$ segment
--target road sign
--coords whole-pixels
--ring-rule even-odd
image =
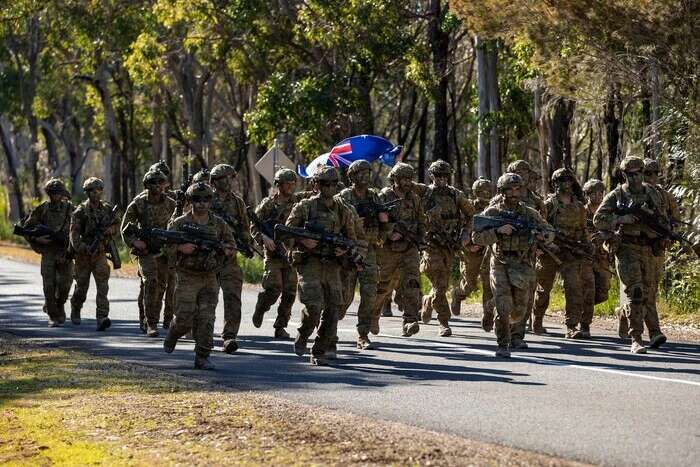
[[[255,168],[259,174],[265,178],[270,184],[273,184],[275,172],[282,168],[288,168],[294,171],[295,169],[295,165],[277,146],[273,146],[255,165]]]

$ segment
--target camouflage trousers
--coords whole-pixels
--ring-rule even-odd
[[[337,327],[339,314],[343,305],[342,292],[342,284],[340,276],[340,263],[335,259],[327,259],[314,256],[309,256],[296,266],[298,275],[298,292],[300,300],[304,307],[302,311],[301,323],[298,329],[299,337],[304,340],[308,339],[317,327],[317,335],[312,348],[312,354],[316,356],[322,355],[333,346],[337,339]]]
[[[89,287],[90,280],[90,276],[93,275],[96,285],[96,318],[99,320],[108,317],[109,313],[109,304],[108,297],[110,269],[105,252],[99,252],[93,255],[87,254],[77,254],[75,259],[74,274],[76,283],[71,300],[71,305],[72,313],[80,316],[80,312],[85,301]]]
[[[654,276],[653,283],[653,289],[648,293],[653,299],[649,301],[644,313],[644,323],[647,329],[648,335],[650,339],[656,335],[661,334],[660,322],[656,305],[656,298],[658,294],[658,285],[664,269],[665,256],[652,256],[651,260]],[[620,308],[617,310],[623,314],[618,316],[618,319],[627,319],[624,315],[624,311],[628,303],[627,297],[623,294],[621,289],[619,304]]]
[[[233,339],[237,337],[241,321],[241,299],[243,280],[243,273],[235,258],[227,257],[221,270],[218,274],[218,281],[223,292],[224,312],[224,323],[222,335],[222,339],[226,340]]]
[[[265,271],[262,280],[263,291],[258,294],[256,306],[256,311],[267,312],[271,307],[281,296],[281,300],[277,309],[277,317],[274,324],[274,329],[282,329],[286,328],[291,317],[292,307],[296,298],[297,280],[297,273],[285,258],[273,257],[271,258],[266,258],[264,263]]]
[[[175,316],[168,332],[168,339],[176,340],[191,331],[195,342],[195,353],[201,357],[208,357],[213,347],[213,337],[215,318],[215,311],[218,301],[219,286],[216,273],[212,272],[204,273],[194,273],[187,271],[178,271],[175,292]]]
[[[73,260],[65,260],[65,252],[58,252],[48,251],[41,254],[41,272],[45,302],[45,311],[51,320],[65,321],[65,313],[62,309],[68,298],[73,277]]]
[[[169,271],[169,266],[166,256],[147,255],[138,257],[139,274],[141,278],[141,283],[143,291],[144,311],[145,324],[156,328],[160,319],[160,314],[167,283]]]
[[[592,265],[595,285],[594,288],[594,304],[598,304],[606,302],[608,300],[608,296],[610,285],[611,273],[607,269],[611,268],[609,261],[606,259],[601,259],[595,258]]]
[[[627,319],[629,327],[628,333],[630,337],[641,337],[644,330],[644,323],[649,310],[655,307],[656,294],[658,287],[658,260],[652,254],[651,247],[647,246],[630,244],[622,244],[616,253],[616,265],[620,286],[621,299],[620,303],[622,312]],[[658,315],[655,322],[658,327]],[[656,324],[652,322],[652,327]]]
[[[373,245],[369,245],[365,259],[365,268],[361,271],[357,271],[356,267],[351,267],[344,271],[343,284],[343,308],[339,319],[343,319],[347,310],[351,305],[353,301],[355,292],[355,286],[359,281],[360,295],[360,302],[357,315],[357,331],[360,336],[367,336],[373,319],[378,320],[380,315],[373,315],[378,309],[375,305],[377,297],[378,268],[377,261],[377,248]]]
[[[175,296],[175,290],[177,279],[176,269],[171,265],[169,264],[168,272],[168,276],[165,294],[165,299],[163,315],[163,323],[170,323],[173,319],[175,308],[174,304]]]
[[[528,264],[524,262],[516,262],[514,258],[512,262],[503,263],[492,256],[490,262],[490,285],[493,292],[496,312],[495,327],[498,346],[508,346],[511,341],[511,329],[514,323],[522,323],[529,310],[530,299],[536,278],[534,269]]]
[[[567,258],[559,267],[549,255],[541,255],[538,260],[536,271],[537,279],[537,287],[534,300],[533,315],[538,318],[543,317],[549,305],[551,289],[558,271],[563,281],[565,296],[565,325],[569,328],[574,328],[581,322],[591,322],[593,314],[593,301],[585,298],[585,290],[586,284],[593,284],[594,278],[592,264],[579,258]]]
[[[423,253],[420,264],[420,271],[426,274],[430,281],[432,288],[430,294],[426,299],[436,311],[439,323],[444,326],[448,326],[451,314],[447,298],[447,292],[452,271],[453,263],[456,253],[452,249],[429,246]]]
[[[379,250],[378,254],[379,280],[373,316],[380,316],[382,307],[390,297],[391,293],[396,289],[397,293],[396,301],[403,314],[403,324],[417,322],[419,318],[419,312],[421,305],[419,259],[419,250],[415,247],[409,247],[405,252],[396,252],[386,248]]]
[[[480,279],[482,286],[482,304],[483,314],[493,320],[494,307],[493,302],[493,295],[490,287],[489,272],[490,254],[482,247],[478,252],[472,252],[465,249],[459,253],[460,267],[460,282],[453,288],[452,292],[454,301],[461,302],[465,299],[478,288],[478,282]]]

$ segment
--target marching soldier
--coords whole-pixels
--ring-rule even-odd
[[[218,302],[219,287],[217,274],[226,264],[230,265],[228,258],[234,257],[233,236],[231,230],[225,221],[210,212],[214,192],[207,183],[198,182],[191,185],[187,190],[186,195],[192,209],[172,221],[169,226],[169,230],[182,231],[186,225],[195,225],[220,243],[220,248],[205,250],[192,243],[181,244],[174,247],[176,257],[177,284],[175,294],[175,316],[163,344],[166,353],[172,353],[179,339],[191,330],[195,341],[195,356],[194,365],[195,369],[212,370],[216,368],[209,358],[213,345],[213,337],[216,307]]]
[[[89,177],[83,184],[83,189],[89,198],[79,205],[73,213],[70,228],[70,243],[75,252],[75,276],[76,284],[71,300],[71,321],[77,325],[81,323],[81,309],[86,299],[91,273],[94,278],[96,285],[96,308],[97,330],[103,331],[110,327],[111,322],[109,318],[108,283],[110,275],[110,268],[107,261],[107,254],[108,246],[112,236],[118,231],[120,219],[119,215],[113,214],[114,210],[112,205],[101,200],[104,187],[103,181],[95,177]]]
[[[451,311],[454,316],[460,315],[461,302],[477,288],[479,278],[482,284],[482,328],[489,333],[493,327],[493,296],[489,285],[488,248],[472,243],[470,238],[468,245],[459,251],[460,267],[460,283],[452,289]],[[475,213],[479,213],[488,207],[490,200],[493,195],[493,185],[490,180],[482,177],[473,182],[472,191],[474,197],[471,201]]]
[[[253,238],[265,248],[264,266],[265,270],[262,280],[263,291],[259,293],[252,320],[255,327],[261,327],[264,315],[281,296],[280,302],[277,309],[277,317],[274,323],[274,338],[279,339],[289,339],[291,335],[285,330],[291,317],[292,307],[296,298],[297,280],[297,275],[295,270],[290,264],[283,246],[277,244],[274,239],[266,235],[257,226],[252,225]],[[297,177],[294,171],[285,168],[279,170],[275,173],[274,182],[277,192],[261,201],[255,211],[258,218],[273,228],[277,224],[285,224],[293,206],[298,201],[298,197],[294,194],[297,184]]]
[[[606,240],[610,241],[615,255],[618,275],[624,304],[622,310],[629,324],[628,334],[632,339],[631,352],[639,354],[646,353],[642,337],[644,329],[644,317],[655,299],[656,286],[654,282],[657,278],[655,260],[652,247],[662,240],[651,228],[642,223],[633,214],[626,212],[624,208],[632,205],[641,206],[652,212],[663,222],[668,222],[667,213],[663,213],[663,200],[656,189],[644,183],[644,162],[640,157],[628,156],[621,162],[620,167],[624,175],[625,183],[617,187],[605,196],[594,217],[594,223]]]
[[[532,291],[535,275],[533,264],[536,253],[536,243],[531,241],[531,229],[515,230],[512,225],[508,224],[495,228],[472,233],[472,239],[475,244],[491,247],[490,268],[490,282],[494,297],[496,312],[495,330],[498,344],[496,357],[510,357],[511,337],[511,322],[522,322],[522,316],[528,312],[529,295]],[[539,242],[551,242],[553,236],[542,234],[549,226],[539,213],[521,201],[521,190],[525,190],[523,180],[518,174],[506,173],[498,179],[497,188],[500,195],[482,214],[495,217],[514,212],[526,222],[541,227],[541,232],[536,234]]]
[[[403,315],[403,336],[407,337],[416,334],[420,329],[418,321],[421,304],[420,291],[419,248],[423,248],[426,222],[421,200],[414,191],[414,170],[409,164],[397,163],[390,172],[389,177],[392,186],[384,188],[380,193],[380,199],[383,203],[399,200],[392,212],[392,218],[387,228],[388,234],[384,242],[384,247],[379,251],[378,260],[380,275],[373,316],[379,316],[386,301],[394,290],[400,291],[400,302]]]
[[[214,190],[213,210],[229,225],[235,238],[242,243],[250,244],[251,239],[249,221],[243,199],[233,192],[233,180],[236,175],[235,168],[227,164],[218,164],[212,168],[210,175],[210,182]],[[222,335],[224,352],[231,354],[239,348],[236,340],[241,320],[241,297],[243,281],[243,274],[235,255],[231,255],[224,260],[224,267],[218,272],[218,277],[223,294],[224,308],[224,327]]]
[[[24,224],[24,228],[33,228],[40,225],[48,227],[55,234],[42,236],[29,241],[33,249],[41,254],[41,271],[45,301],[44,309],[49,318],[48,323],[49,327],[63,326],[66,318],[64,307],[67,300],[72,282],[73,264],[72,256],[69,250],[69,237],[70,219],[74,209],[73,205],[66,198],[70,199],[70,195],[61,179],[53,178],[46,182],[44,189],[49,198],[34,209]]]
[[[362,272],[352,268],[344,278],[344,306],[342,314],[351,306],[354,297],[355,287],[359,281],[360,291],[360,300],[357,327],[358,334],[357,347],[361,350],[373,348],[368,336],[372,328],[378,329],[379,315],[374,316],[378,277],[377,250],[389,220],[388,212],[377,212],[376,207],[380,204],[379,195],[375,190],[369,187],[370,175],[370,163],[364,160],[359,160],[352,163],[349,167],[347,173],[352,186],[341,191],[339,195],[345,202],[354,207],[361,220],[361,226],[360,231],[364,233],[364,240],[366,244],[365,265]]]
[[[301,323],[294,345],[294,352],[301,357],[306,353],[308,339],[318,325],[317,335],[311,351],[311,363],[315,365],[323,365],[336,358],[333,346],[337,337],[337,324],[339,315],[343,305],[340,260],[345,251],[322,244],[312,239],[303,238],[290,240],[293,251],[291,255],[292,265],[296,268],[299,277],[298,286],[300,300],[304,307]],[[353,241],[357,239],[352,211],[342,202],[336,198],[338,182],[338,175],[333,167],[323,166],[315,175],[314,182],[318,188],[318,194],[306,199],[302,200],[293,207],[286,223],[289,227],[304,227],[307,223],[321,226],[326,232],[342,235]]]
[[[432,181],[423,197],[427,224],[427,232],[426,237],[427,247],[423,253],[420,268],[428,277],[432,285],[431,293],[423,299],[436,309],[439,326],[439,335],[443,337],[451,336],[452,332],[449,326],[450,309],[446,296],[453,265],[453,261],[458,254],[469,242],[467,229],[464,229],[474,212],[473,206],[462,192],[449,185],[449,179],[453,171],[447,162],[440,160],[431,163],[428,171]],[[424,307],[422,319],[425,324],[431,320],[431,307]]]
[[[168,257],[159,250],[151,251],[145,241],[126,231],[127,226],[132,225],[141,229],[150,228],[158,228],[165,229],[175,208],[175,201],[165,194],[167,179],[163,173],[157,170],[150,170],[143,176],[144,191],[135,197],[126,210],[121,227],[123,239],[126,245],[132,248],[132,252],[137,258],[144,298],[144,315],[141,319],[141,326],[146,328],[146,334],[150,337],[157,337],[161,306],[166,289],[169,271]]]
[[[587,257],[592,253],[592,247],[588,240],[586,225],[586,209],[579,197],[581,191],[573,173],[569,169],[561,168],[554,171],[551,178],[555,193],[549,196],[545,202],[548,223],[558,230],[554,244],[561,264],[557,264],[551,255],[543,255],[538,258],[537,269],[537,287],[533,309],[533,333],[538,334],[544,333],[543,318],[549,303],[550,295],[557,272],[562,276],[566,300],[565,311],[566,338],[576,339],[591,335],[589,327],[593,312],[593,303],[584,299],[585,284],[593,284],[592,269],[583,265],[588,261]],[[580,330],[576,328],[583,317],[585,322]]]

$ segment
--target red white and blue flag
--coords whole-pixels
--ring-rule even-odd
[[[384,138],[373,135],[358,135],[346,139],[338,143],[328,152],[316,158],[306,166],[298,166],[298,172],[301,176],[306,177],[313,175],[319,166],[326,165],[337,167],[347,167],[354,162],[358,160],[364,160],[371,162],[378,160],[387,165],[393,166],[396,161],[396,157],[402,150],[402,146],[395,146],[390,142]]]

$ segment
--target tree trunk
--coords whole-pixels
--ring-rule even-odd
[[[475,38],[476,64],[477,73],[478,113],[478,133],[477,142],[478,146],[477,165],[477,174],[491,179],[490,168],[489,137],[487,131],[487,117],[489,108],[487,76],[487,69],[485,45],[478,34]]]
[[[541,188],[541,193],[546,194],[549,189],[548,166],[547,159],[546,136],[546,114],[542,111],[543,89],[542,83],[538,83],[535,88],[533,93],[534,105],[534,119],[537,126],[538,134],[538,146],[540,171],[542,183]]]
[[[563,98],[558,98],[554,106],[550,120],[549,135],[550,161],[549,168],[549,177],[554,170],[564,166],[568,167],[572,166],[571,144],[570,133],[570,126],[573,116],[574,106],[574,102]]]
[[[9,211],[9,217],[11,221],[15,222],[25,217],[22,193],[18,173],[18,161],[11,135],[10,123],[4,115],[0,114],[0,141],[6,156],[7,168],[8,172],[7,176],[8,194],[10,202]]]
[[[419,132],[419,140],[418,175],[418,181],[424,184],[425,180],[426,152],[427,148],[427,112],[421,120]]]
[[[428,38],[432,53],[433,71],[438,80],[437,88],[435,89],[434,118],[433,160],[441,159],[447,162],[451,163],[448,144],[448,105],[447,101],[448,85],[447,63],[449,50],[449,33],[444,32],[441,27],[444,14],[440,0],[430,0],[430,19],[428,27]]]
[[[659,134],[658,124],[660,116],[661,84],[658,69],[658,63],[653,59],[650,68],[651,96],[651,146],[652,150],[651,155],[654,159],[658,159],[661,154],[661,140]]]
[[[498,42],[492,41],[488,49],[487,58],[487,81],[489,108],[489,113],[493,116],[500,111],[500,100],[498,84],[497,66],[498,62]],[[491,121],[490,136],[490,175],[493,180],[497,180],[501,173],[499,129],[495,118]]]
[[[590,171],[592,159],[593,152],[594,132],[594,126],[592,122],[589,126],[589,133],[587,153],[584,172],[584,182],[588,180],[590,176]]]
[[[616,113],[616,109],[619,105],[620,99],[619,93],[617,85],[614,85],[609,89],[606,104],[604,110],[604,122],[606,129],[607,152],[608,166],[608,175],[612,189],[620,183],[620,177],[616,170],[620,154],[619,141],[620,136],[618,131],[620,121]]]

